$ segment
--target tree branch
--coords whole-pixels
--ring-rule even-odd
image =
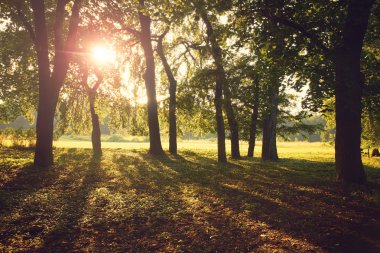
[[[77,40],[77,32],[79,24],[80,18],[79,20],[79,15],[81,0],[75,0],[72,9],[69,23],[69,27],[67,35],[66,44],[64,45],[57,45],[55,52],[54,65],[52,78],[56,84],[62,85],[66,75],[71,57],[73,53],[75,48],[75,44]],[[66,4],[66,0],[60,0],[57,5],[57,10],[62,10]],[[58,42],[61,38],[59,37],[62,35],[58,35]],[[64,49],[59,51],[60,46]],[[64,6],[59,7],[60,3]],[[60,16],[61,14],[55,14]]]
[[[136,37],[136,38],[140,40],[140,32],[130,27],[125,25],[126,24],[121,24],[123,30],[124,30],[130,33]]]
[[[19,18],[23,25],[26,30],[28,31],[33,42],[36,46],[36,38],[35,33],[31,24],[28,20],[26,16],[23,12],[22,10],[23,8],[21,1],[15,1],[16,15]]]
[[[331,50],[323,44],[323,42],[319,40],[317,36],[313,33],[309,31],[301,25],[300,24],[296,22],[286,18],[273,15],[268,11],[264,11],[266,12],[260,12],[261,15],[271,21],[275,23],[278,23],[291,28],[298,31],[299,33],[310,40],[310,42],[322,50],[325,55],[329,54]]]
[[[80,0],[75,0],[74,3],[70,19],[69,29],[66,42],[66,50],[73,50],[76,41],[76,37],[80,19],[79,18],[80,6],[82,1]]]
[[[87,65],[82,63],[84,62],[80,62],[79,64],[80,68],[79,67],[81,74],[82,72],[82,79],[81,83],[83,87],[84,87],[87,92],[88,93],[89,93],[91,89],[90,88],[88,84],[88,79],[89,71],[87,66],[85,66]]]
[[[64,44],[62,34],[63,36],[63,24],[65,11],[65,7],[68,2],[68,0],[58,0],[56,8],[55,22],[54,27],[55,50],[56,52],[62,50],[63,50]]]
[[[31,0],[31,6],[33,11],[35,31],[35,40],[39,70],[39,74],[40,84],[46,84],[50,78],[50,63],[48,49],[48,37],[46,25],[45,10],[44,0]]]
[[[103,80],[103,76],[100,70],[96,67],[95,66],[94,72],[95,70],[95,74],[97,78],[97,80],[93,87],[92,87],[91,91],[94,93],[96,92],[100,85]]]
[[[126,31],[131,34],[135,36],[136,38],[140,40],[140,31],[137,30],[130,27],[125,24],[123,19],[122,18],[124,15],[123,11],[121,10],[120,6],[115,5],[112,1],[107,1],[107,5],[109,10],[110,10],[115,14],[111,17],[115,20],[120,24],[121,28],[122,29],[118,29],[115,31]]]
[[[165,29],[163,33],[162,34],[158,36],[158,40],[161,40],[162,42],[163,39],[169,31],[170,29],[170,25],[168,25]]]

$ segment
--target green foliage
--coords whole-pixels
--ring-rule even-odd
[[[143,86],[144,60],[138,37],[132,30],[139,31],[138,10],[151,16],[153,41],[169,27],[169,32],[164,42],[167,57],[178,82],[177,97],[178,135],[201,136],[215,133],[214,100],[214,69],[203,22],[199,18],[200,11],[206,11],[210,17],[221,49],[229,86],[231,90],[233,106],[237,114],[242,139],[248,139],[250,118],[253,107],[253,81],[259,79],[259,114],[258,131],[261,131],[261,120],[268,111],[272,97],[278,93],[279,101],[278,131],[286,139],[295,137],[302,139],[302,135],[309,136],[311,132],[321,132],[322,140],[334,140],[335,118],[333,111],[334,78],[332,61],[312,39],[296,29],[271,20],[268,13],[299,24],[329,49],[335,48],[339,43],[347,7],[347,1],[304,1],[296,0],[274,1],[265,0],[259,1],[169,1],[165,0],[145,1],[145,8],[140,7],[140,1],[83,1],[82,19],[78,49],[85,50],[86,40],[91,39],[109,43],[118,49],[118,58],[113,69],[103,68],[105,82],[98,91],[96,110],[102,123],[111,129],[112,133],[141,136],[148,135],[147,112],[144,104],[139,99],[145,92]],[[0,122],[9,122],[21,114],[33,119],[37,105],[37,64],[31,39],[15,10],[15,1],[1,1],[0,60]],[[363,103],[363,145],[379,145],[380,99],[379,73],[380,69],[379,4],[376,4],[371,16],[363,50],[362,71],[366,78]],[[66,133],[89,133],[92,128],[86,91],[81,85],[81,73],[77,63],[84,55],[78,54],[68,73],[58,104],[56,118],[56,138]],[[159,61],[156,59],[157,70],[162,74],[157,76],[157,91],[163,98],[159,106],[161,132],[164,136],[168,131],[168,84]],[[289,110],[295,98],[287,92],[290,88],[307,93],[302,99],[304,111]],[[327,124],[323,131],[306,119],[309,114],[306,110],[317,111],[322,114]],[[53,11],[47,11],[47,21],[50,28],[55,20]],[[126,63],[130,65],[129,80],[122,80]],[[52,10],[57,1],[45,1],[47,9]],[[23,8],[27,19],[32,20],[31,9]],[[90,73],[95,67],[88,63]],[[50,39],[54,30],[48,29]]]
[[[33,147],[35,146],[36,138],[35,129],[33,128],[21,128],[17,129],[13,128],[7,128],[3,129],[0,129],[0,146],[22,147]]]
[[[380,115],[376,112],[368,110],[367,110],[363,113],[362,126],[362,146],[365,147],[379,147],[380,145]]]
[[[9,123],[19,116],[25,116],[32,120],[37,103],[37,73],[35,56],[33,53],[33,46],[28,33],[24,30],[19,28],[17,24],[0,19],[0,91],[0,122]]]

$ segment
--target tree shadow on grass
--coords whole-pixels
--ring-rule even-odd
[[[64,205],[62,209],[61,214],[53,229],[43,236],[43,240],[44,242],[42,246],[39,250],[43,251],[52,252],[58,250],[64,252],[69,252],[80,249],[82,245],[76,245],[72,243],[74,242],[81,232],[80,230],[79,223],[85,212],[88,198],[91,192],[95,189],[97,185],[102,179],[101,166],[100,168],[101,157],[97,156],[92,156],[90,161],[87,166],[78,164],[78,168],[82,166],[86,168],[78,176],[77,181],[80,178],[80,182],[77,187],[63,187],[63,194],[60,198]],[[68,178],[67,182],[75,181],[75,178]],[[61,159],[66,160],[66,156],[60,156]],[[75,150],[69,150],[69,153],[75,152]],[[64,192],[65,188],[69,191]],[[72,154],[68,156],[72,158]]]
[[[375,237],[380,231],[379,225],[375,221],[380,218],[378,206],[374,206],[359,195],[350,195],[334,182],[334,176],[333,163],[291,159],[283,159],[277,163],[265,163],[255,160],[250,168],[235,164],[219,165],[213,160],[187,151],[183,157],[176,157],[172,160],[164,159],[151,159],[141,154],[143,160],[148,164],[163,165],[178,173],[175,177],[165,182],[177,185],[195,185],[200,189],[199,198],[204,197],[203,204],[216,199],[222,202],[211,209],[216,209],[211,213],[216,214],[221,206],[232,210],[237,214],[248,213],[248,220],[267,224],[274,230],[285,232],[282,236],[300,240],[304,238],[308,242],[324,250],[333,251],[356,251],[375,252],[379,250],[379,240]],[[152,177],[153,171],[142,171],[142,177],[149,177],[150,182],[160,177],[160,170],[155,170],[156,175]],[[211,214],[206,219],[212,219]]]
[[[72,238],[78,235],[77,223],[80,219],[85,208],[87,195],[95,187],[96,183],[100,181],[100,159],[93,157],[91,160],[91,150],[85,150],[67,149],[65,150],[56,150],[56,165],[50,168],[46,169],[35,168],[31,165],[20,168],[18,174],[1,188],[0,193],[6,194],[7,207],[2,214],[0,212],[0,251],[12,251],[17,249],[17,251],[27,251],[34,250],[51,252],[60,249],[59,251],[70,251],[72,246],[71,242]]]
[[[334,163],[292,159],[281,159],[278,163],[262,162],[255,157],[218,165],[214,156],[206,153],[181,152],[179,156],[167,156],[157,157],[149,155],[144,151],[131,151],[127,153],[123,150],[105,151],[102,161],[91,159],[90,151],[72,149],[59,154],[56,174],[49,176],[40,171],[29,171],[41,175],[42,182],[38,181],[19,189],[25,195],[17,199],[21,203],[26,199],[26,204],[15,205],[5,212],[10,215],[20,212],[22,217],[28,217],[35,220],[22,220],[12,232],[1,235],[2,228],[10,229],[13,224],[0,225],[0,236],[5,238],[0,246],[21,235],[30,238],[27,250],[33,249],[41,251],[142,252],[245,252],[254,251],[271,252],[275,251],[298,252],[314,251],[345,252],[376,252],[379,242],[378,206],[373,204],[360,192],[346,193],[334,180]],[[37,247],[30,246],[30,241],[39,239],[43,242]],[[20,176],[18,183],[28,183],[27,176]],[[20,249],[18,243],[8,249]],[[3,188],[2,191],[12,192],[12,188]]]

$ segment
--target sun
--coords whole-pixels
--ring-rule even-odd
[[[116,58],[116,54],[114,50],[112,48],[108,48],[104,46],[100,45],[96,46],[94,46],[91,51],[91,57],[93,61],[97,64],[102,65],[109,64],[115,62]]]

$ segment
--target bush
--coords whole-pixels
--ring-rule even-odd
[[[126,141],[122,135],[116,134],[112,134],[108,139],[107,141],[110,142],[124,142]]]
[[[13,128],[7,128],[3,129],[0,129],[0,146],[21,147],[34,147],[36,143],[36,136],[35,129],[33,128],[21,128],[17,129]]]

